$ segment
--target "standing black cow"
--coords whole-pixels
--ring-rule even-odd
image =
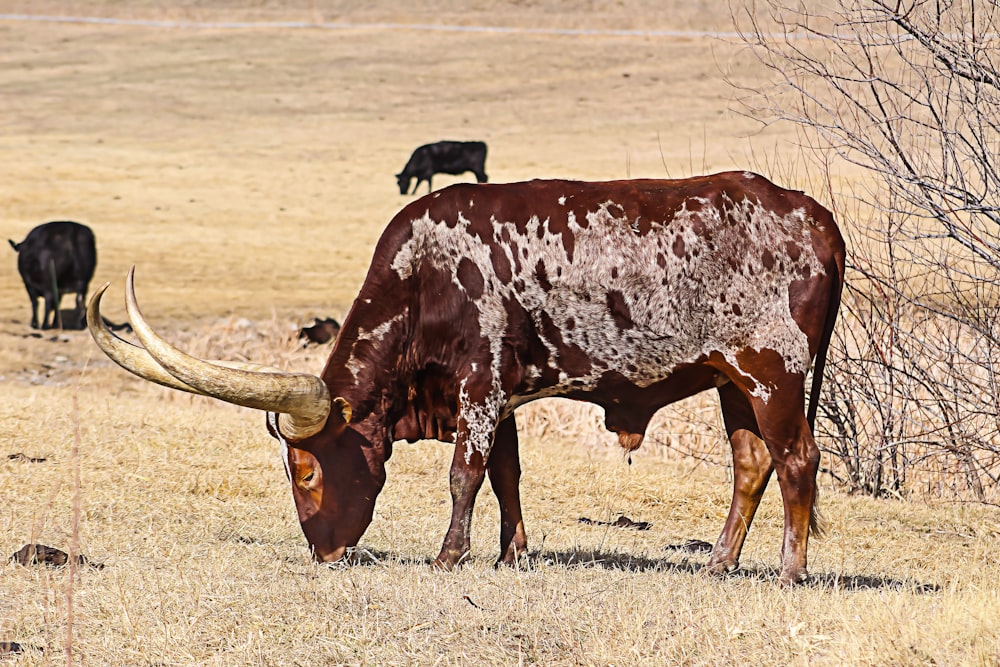
[[[468,142],[448,141],[442,141],[421,146],[413,152],[403,171],[396,175],[401,195],[407,195],[412,177],[417,179],[412,192],[415,193],[421,181],[428,181],[428,193],[432,190],[431,179],[433,174],[438,173],[457,175],[470,171],[474,173],[479,183],[485,183],[488,179],[484,170],[487,148],[486,143],[479,141]]]
[[[92,230],[86,226],[72,221],[56,221],[43,224],[34,228],[21,243],[9,242],[18,254],[18,269],[31,300],[32,311],[31,328],[38,328],[37,299],[44,296],[45,308],[41,329],[47,329],[56,325],[61,295],[69,292],[76,293],[75,320],[64,328],[82,328],[85,312],[84,300],[96,265],[96,246]]]

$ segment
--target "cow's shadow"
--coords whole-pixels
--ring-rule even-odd
[[[532,557],[567,566],[590,567],[634,571],[632,572],[655,571],[674,572],[706,576],[702,571],[703,562],[685,558],[678,560],[670,558],[642,558],[619,553],[563,551],[559,552],[542,552]],[[810,588],[834,591],[895,590],[926,594],[941,591],[938,584],[869,575],[850,575],[839,573],[811,573],[809,580],[802,585]],[[753,579],[777,583],[780,573],[777,568],[753,565],[741,566],[736,572],[721,575],[720,579]]]
[[[48,329],[38,329],[24,335],[23,337],[42,338],[49,334],[57,334],[61,332],[86,330],[88,326],[86,318],[86,311],[80,312],[74,309],[60,309],[60,317],[56,319]],[[133,329],[128,321],[119,324],[102,317],[104,323],[112,332],[119,332],[132,333]],[[22,320],[12,319],[12,324],[22,324]]]
[[[589,568],[637,572],[671,572],[696,576],[709,576],[702,572],[703,562],[683,557],[679,559],[640,557],[619,552],[609,552],[582,550],[566,550],[560,551],[542,550],[531,553],[517,565],[521,568],[531,570],[542,564],[584,569]],[[811,574],[809,580],[800,586],[819,590],[851,592],[869,590],[892,590],[917,594],[932,594],[942,590],[939,584],[871,575],[853,575],[825,572]],[[377,567],[389,562],[409,566],[431,567],[432,557],[417,558],[400,556],[396,553],[365,549],[359,549],[352,564],[341,563],[330,566],[334,568],[349,567]],[[780,574],[777,568],[747,564],[735,572],[720,576],[721,581],[745,579],[777,583]]]

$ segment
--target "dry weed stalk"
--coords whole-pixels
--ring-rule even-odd
[[[66,608],[66,635],[64,649],[67,667],[71,667],[73,663],[74,635],[74,593],[78,575],[78,560],[80,553],[81,480],[80,461],[80,446],[81,442],[78,386],[73,389],[71,418],[73,427],[73,439],[71,449],[73,484],[72,511],[69,552],[65,586]]]

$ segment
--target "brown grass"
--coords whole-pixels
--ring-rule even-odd
[[[989,507],[876,501],[822,490],[830,536],[811,545],[813,585],[787,592],[775,584],[782,512],[776,487],[769,490],[745,550],[743,575],[716,581],[696,573],[705,556],[663,550],[688,539],[713,541],[725,517],[731,490],[726,459],[711,395],[658,415],[656,438],[627,461],[598,427],[599,415],[587,406],[542,401],[522,413],[524,500],[534,564],[528,571],[494,570],[498,524],[495,499],[484,488],[475,517],[472,559],[456,574],[429,571],[449,517],[446,444],[397,445],[374,521],[362,542],[367,565],[327,568],[310,563],[278,456],[259,414],[162,389],[132,378],[102,358],[84,332],[32,335],[11,255],[0,293],[0,426],[0,557],[34,541],[66,549],[73,543],[105,569],[52,570],[0,563],[0,638],[36,647],[4,664],[195,665],[391,664],[698,665],[759,664],[990,665],[1000,660],[997,540],[1000,515]],[[314,315],[343,316],[360,282],[378,232],[402,202],[392,179],[415,145],[443,138],[483,138],[491,144],[487,170],[494,181],[550,176],[605,178],[686,174],[746,165],[796,163],[793,135],[776,128],[752,136],[754,124],[728,112],[731,94],[719,73],[754,76],[752,64],[724,41],[690,38],[441,33],[412,30],[173,29],[0,21],[5,130],[2,234],[17,239],[45,219],[70,218],[93,225],[100,245],[97,282],[116,281],[106,300],[111,319],[122,320],[121,280],[130,263],[137,263],[137,289],[150,321],[187,349],[210,357],[243,358],[317,373],[329,348],[299,349],[291,334]],[[5,1],[0,12],[90,13],[129,17],[299,19],[319,10],[323,20],[659,28],[718,27],[719,16],[695,3],[557,3],[548,11],[526,3],[482,1],[461,14],[442,3],[403,10],[384,2],[367,5],[262,2],[242,13],[235,3]],[[621,514],[654,524],[648,532],[582,524],[577,519],[613,520]],[[48,459],[38,463],[5,458],[16,452]],[[74,496],[79,491],[80,518],[74,531]]]

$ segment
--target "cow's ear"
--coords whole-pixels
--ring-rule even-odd
[[[350,423],[352,416],[352,408],[348,401],[340,396],[332,400],[332,406],[330,418],[338,421],[344,425],[346,425]]]

